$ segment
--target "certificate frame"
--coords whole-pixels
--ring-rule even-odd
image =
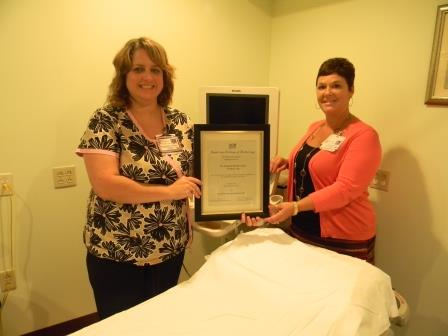
[[[269,212],[268,208],[269,198],[269,164],[270,130],[269,124],[194,124],[194,176],[202,181],[201,198],[195,198],[195,222],[240,219],[242,213],[252,216],[268,217]]]
[[[448,20],[446,19],[448,11],[448,4],[437,6],[437,12],[431,57],[425,101],[425,104],[430,105],[448,105]]]

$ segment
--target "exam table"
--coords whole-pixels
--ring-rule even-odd
[[[73,334],[77,336],[112,335],[181,335],[185,336],[254,335],[260,336],[328,335],[339,336],[362,335],[390,335],[390,321],[404,321],[399,311],[404,308],[396,298],[389,276],[378,268],[364,261],[305,244],[291,237],[279,228],[259,228],[239,235],[212,252],[203,266],[188,280],[155,297],[132,308],[87,327]]]

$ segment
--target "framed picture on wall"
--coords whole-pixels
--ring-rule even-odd
[[[434,35],[432,52],[428,79],[425,104],[433,105],[448,105],[448,22],[447,18],[448,8],[448,4],[437,6],[436,25]]]

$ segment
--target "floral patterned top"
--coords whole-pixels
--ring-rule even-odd
[[[84,242],[89,252],[98,257],[123,262],[128,262],[138,265],[153,265],[169,259],[183,251],[189,241],[188,206],[187,200],[178,200],[154,202],[139,204],[122,204],[102,199],[91,190],[88,202],[86,223],[83,235]],[[139,129],[135,120],[125,108],[115,108],[108,105],[95,111],[89,122],[76,153],[81,156],[85,153],[100,153],[118,157],[120,174],[140,183],[169,185],[175,182],[179,174],[189,175],[192,171],[193,158],[192,153],[193,126],[187,115],[175,109],[168,107],[164,109],[164,118],[165,122],[164,135],[174,134],[180,142],[180,151],[163,156],[155,140],[147,138]]]

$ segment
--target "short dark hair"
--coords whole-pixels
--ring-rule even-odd
[[[136,50],[141,49],[145,50],[152,62],[162,69],[163,73],[163,88],[157,99],[159,106],[166,107],[171,102],[174,89],[173,78],[174,80],[174,67],[169,64],[166,52],[162,45],[151,39],[144,37],[129,40],[117,54],[113,60],[113,64],[115,68],[115,75],[109,87],[108,103],[115,107],[125,107],[130,105],[130,98],[128,90],[126,86],[126,76],[131,69],[133,56]]]
[[[353,89],[355,74],[355,69],[353,65],[350,61],[345,58],[330,58],[321,64],[316,79],[316,86],[317,84],[318,77],[330,75],[335,73],[345,79],[350,90],[354,90]]]

